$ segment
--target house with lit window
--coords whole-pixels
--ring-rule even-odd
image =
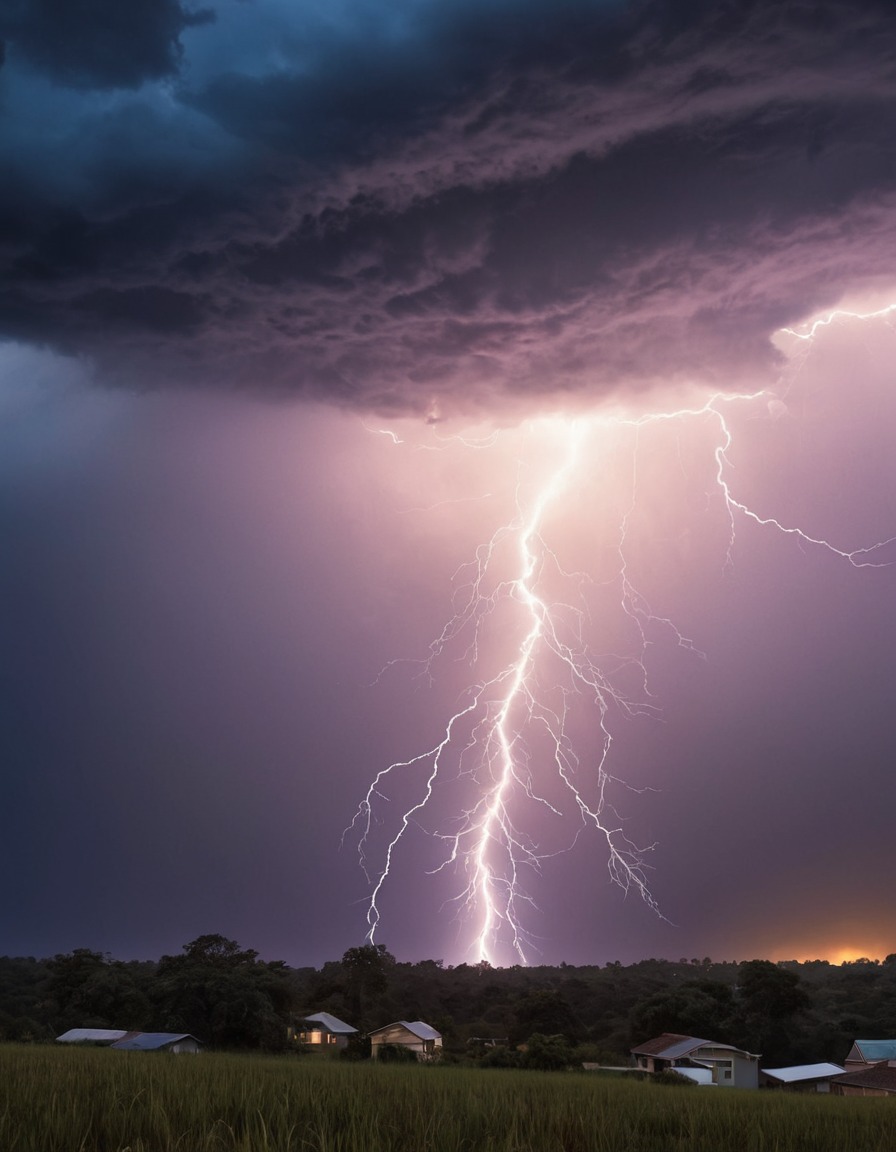
[[[351,1037],[358,1034],[358,1030],[349,1024],[326,1012],[320,1012],[297,1019],[289,1029],[290,1039],[296,1043],[306,1045],[315,1050],[338,1050],[346,1047]]]
[[[654,1074],[671,1069],[700,1083],[741,1088],[759,1088],[759,1056],[719,1042],[671,1033],[665,1033],[630,1050],[633,1062],[638,1069]]]

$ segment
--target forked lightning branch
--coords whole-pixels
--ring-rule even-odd
[[[601,444],[614,435],[632,440],[632,475],[636,474],[638,430],[661,423],[700,425],[711,433],[710,499],[724,523],[727,545],[722,564],[731,564],[738,523],[746,520],[837,556],[857,568],[886,566],[892,538],[853,551],[748,505],[738,497],[729,466],[733,435],[729,414],[735,407],[772,398],[757,394],[717,394],[696,405],[624,417],[592,416],[552,422],[539,456],[551,459],[545,470],[520,468],[513,516],[493,532],[455,578],[454,612],[419,664],[428,677],[438,677],[438,664],[461,653],[472,678],[432,744],[376,771],[350,826],[370,888],[367,904],[367,938],[373,943],[383,920],[383,897],[398,870],[414,866],[409,842],[423,834],[431,839],[434,857],[426,870],[457,878],[449,912],[463,922],[468,956],[476,960],[528,962],[533,950],[534,905],[530,881],[586,832],[599,843],[611,880],[661,915],[648,881],[651,846],[628,836],[618,798],[628,786],[614,775],[613,741],[622,718],[657,713],[658,703],[650,690],[647,650],[658,627],[672,644],[695,650],[671,619],[655,613],[636,585],[628,555],[629,522],[638,496],[634,481],[613,525],[613,593],[619,634],[629,637],[623,650],[606,650],[583,593],[591,574],[566,571],[560,547],[552,542],[552,525]],[[839,316],[887,317],[892,307],[872,314],[832,313],[789,335],[805,341]]]

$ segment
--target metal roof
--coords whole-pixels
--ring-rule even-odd
[[[771,1069],[765,1068],[761,1069],[763,1073],[783,1083],[793,1083],[842,1075],[845,1071],[841,1066],[831,1063],[818,1063],[809,1065],[793,1066]]]
[[[704,1046],[722,1047],[706,1040],[690,1036],[682,1036],[678,1034],[663,1033],[665,1034],[631,1050],[633,1053],[653,1056],[662,1059],[677,1059],[683,1057]]]
[[[325,1012],[320,1012],[302,1018],[302,1023],[309,1024],[319,1024],[330,1033],[337,1034],[356,1034],[358,1030],[350,1025],[330,1014]]]
[[[890,1066],[883,1060],[881,1063],[862,1069],[846,1072],[843,1076],[838,1076],[835,1083],[850,1086],[880,1090],[892,1094],[896,1094],[896,1068]]]
[[[198,1044],[200,1043],[196,1038],[189,1034],[139,1032],[135,1035],[119,1041],[111,1046],[116,1049],[125,1050],[151,1051],[170,1046],[182,1040],[188,1039],[193,1040]]]
[[[896,1040],[890,1039],[888,1040],[856,1040],[855,1045],[860,1051],[864,1059],[870,1064],[884,1060],[896,1060]]]
[[[685,1054],[705,1042],[697,1038],[670,1033],[663,1033],[662,1035],[646,1042],[631,1050],[634,1054],[658,1056],[668,1058]]]
[[[94,1028],[74,1028],[67,1031],[56,1038],[57,1042],[70,1043],[103,1043],[110,1044],[123,1038],[128,1034],[127,1030],[102,1029]]]
[[[754,1054],[749,1053],[734,1046],[704,1039],[676,1034],[666,1033],[631,1050],[632,1054],[652,1056],[659,1059],[670,1060],[680,1059],[704,1048],[741,1054],[753,1058],[759,1058]],[[703,1053],[698,1059],[706,1060],[713,1058]]]
[[[401,1020],[371,1031],[369,1035],[373,1036],[388,1030],[397,1026],[402,1027],[417,1037],[422,1040],[430,1040],[441,1039],[441,1034],[429,1025],[421,1021],[410,1022]]]
[[[441,1038],[441,1033],[422,1021],[409,1022],[405,1021],[398,1022],[415,1035],[422,1040],[432,1040]]]

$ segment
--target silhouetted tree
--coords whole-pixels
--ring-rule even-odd
[[[754,960],[740,964],[737,983],[737,1017],[739,1024],[741,1046],[762,1055],[767,1065],[772,1066],[778,1061],[785,1062],[798,1056],[792,1024],[794,1018],[809,1007],[810,1001],[806,991],[801,987],[799,975],[790,969],[766,960]]]
[[[690,981],[675,989],[662,991],[637,1004],[632,1012],[632,1036],[637,1042],[668,1032],[724,1041],[730,1030],[733,1010],[732,988],[720,982],[706,980],[702,981]]]
[[[46,988],[49,1012],[55,1027],[61,1032],[73,1027],[142,1028],[147,1026],[150,1010],[148,994],[148,975],[144,966],[120,962],[86,948],[79,948],[70,953],[55,955],[46,965],[49,975]]]
[[[573,1052],[565,1037],[560,1034],[545,1035],[540,1033],[535,1033],[529,1038],[522,1060],[523,1067],[540,1070],[559,1070],[567,1067],[571,1064],[573,1057]]]
[[[517,1042],[537,1034],[551,1036],[561,1033],[569,1044],[576,1040],[577,1027],[571,1007],[565,999],[557,990],[548,988],[532,991],[517,1003],[515,1014],[516,1018],[511,1034],[512,1038]]]
[[[362,1020],[364,1008],[369,999],[384,994],[389,987],[389,972],[396,964],[395,957],[382,945],[367,944],[348,949],[343,955],[341,962],[344,974],[346,993],[356,1022]]]
[[[262,962],[254,950],[241,948],[236,942],[212,933],[200,937],[184,946],[184,955],[161,957],[154,987],[154,998],[165,1029],[188,1032],[209,1043],[222,1046],[280,1050],[286,1046],[288,1022],[293,999],[288,970],[282,961]]]

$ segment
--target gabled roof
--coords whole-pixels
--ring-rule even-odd
[[[841,1066],[831,1063],[819,1063],[809,1065],[793,1066],[771,1069],[763,1068],[762,1073],[782,1083],[796,1083],[809,1080],[824,1079],[834,1076],[841,1076],[845,1071]]]
[[[56,1038],[57,1042],[70,1043],[88,1043],[109,1044],[122,1039],[128,1034],[127,1030],[88,1028],[74,1028],[67,1031]]]
[[[150,1051],[172,1046],[178,1042],[187,1039],[194,1040],[197,1044],[201,1043],[189,1034],[138,1032],[114,1043],[112,1047],[119,1050]]]
[[[389,1029],[398,1026],[402,1027],[417,1037],[422,1040],[430,1040],[441,1039],[441,1034],[429,1025],[421,1021],[410,1022],[402,1020],[371,1031],[369,1035],[376,1035]]]
[[[861,1057],[868,1063],[875,1063],[885,1060],[896,1060],[896,1038],[887,1040],[856,1040],[853,1047],[858,1050]]]
[[[843,1075],[837,1077],[835,1083],[849,1086],[880,1090],[896,1094],[896,1067],[892,1067],[885,1060],[881,1062],[863,1069],[847,1072]]]
[[[314,1014],[302,1017],[301,1022],[305,1024],[317,1024],[327,1031],[333,1034],[342,1035],[355,1034],[358,1030],[350,1025],[330,1014],[325,1012],[321,1012]]]

